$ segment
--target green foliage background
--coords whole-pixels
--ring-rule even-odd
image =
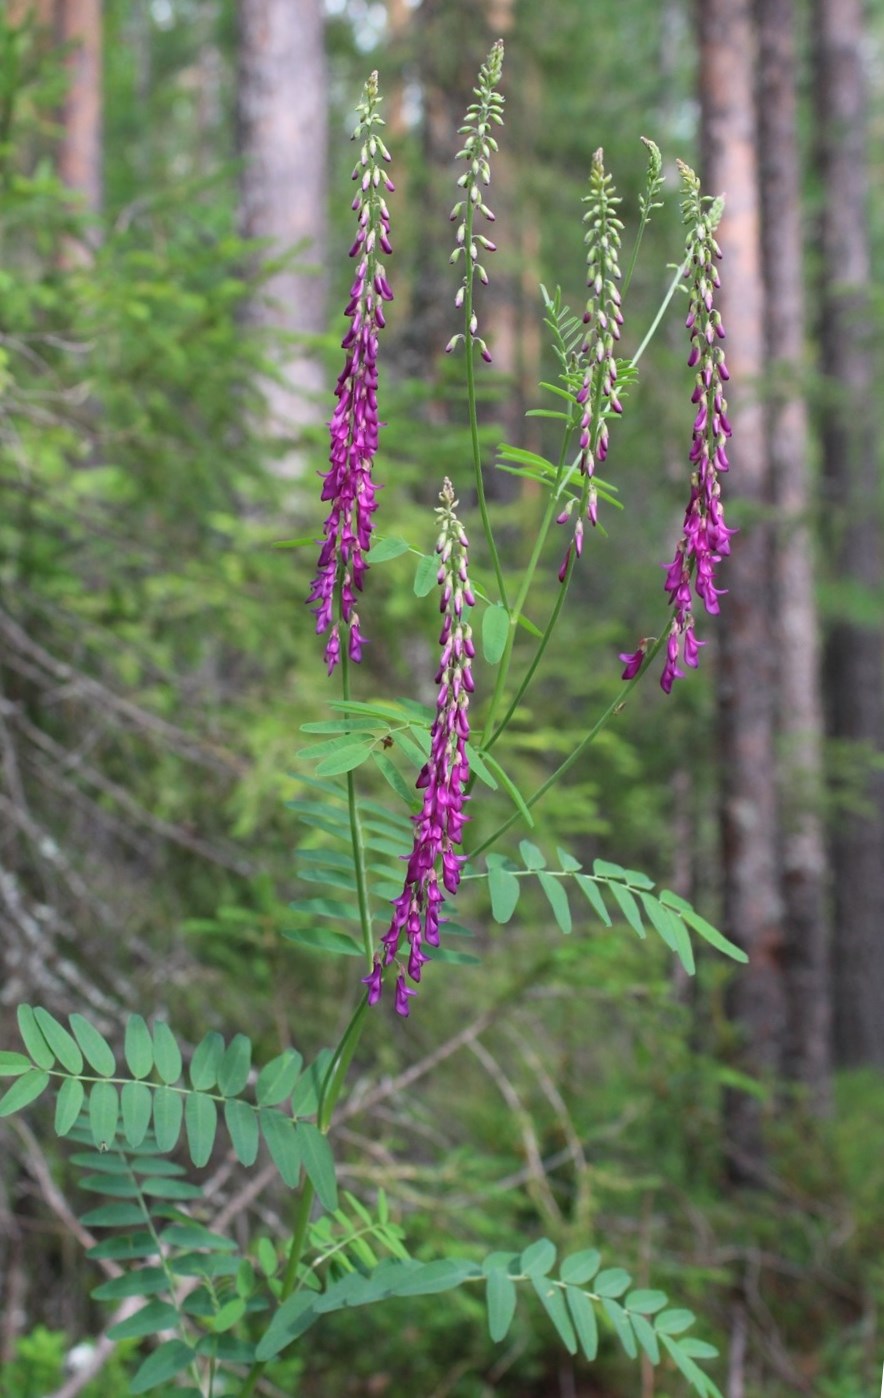
[[[75,969],[52,986],[59,998],[84,993],[110,1033],[124,1004],[155,1004],[192,1040],[247,1024],[262,1063],[293,1042],[313,1052],[340,1032],[351,1001],[354,961],[327,962],[283,938],[291,902],[317,893],[295,876],[293,848],[323,845],[283,804],[307,793],[295,776],[299,724],[322,716],[325,682],[305,605],[314,550],[273,551],[273,541],[320,531],[314,491],[283,492],[271,469],[274,445],[262,436],[260,379],[271,349],[243,321],[252,251],[236,236],[232,98],[233,7],[172,7],[168,25],[118,0],[107,6],[106,209],[99,252],[88,268],[65,266],[64,240],[85,227],[52,173],[52,115],[62,88],[58,65],[0,27],[0,78],[7,117],[0,129],[0,581],[4,759],[25,788],[35,828],[14,834],[14,902]],[[802,1115],[771,1117],[776,1176],[771,1192],[744,1200],[725,1191],[718,1129],[722,1092],[736,1086],[768,1096],[768,1085],[738,1082],[724,1006],[728,965],[706,956],[691,987],[662,943],[640,943],[623,921],[607,932],[584,911],[565,938],[537,886],[525,887],[518,921],[500,929],[465,884],[457,915],[474,930],[482,967],[436,966],[409,1024],[377,1015],[356,1063],[353,1115],[335,1141],[347,1186],[362,1198],[384,1188],[417,1256],[434,1256],[442,1240],[473,1256],[544,1231],[566,1251],[603,1239],[644,1286],[646,1273],[703,1314],[723,1347],[733,1325],[735,1279],[757,1279],[755,1390],[771,1398],[809,1383],[831,1398],[871,1391],[879,1362],[866,1320],[883,1292],[879,1132],[865,1105],[881,1084],[856,1077],[840,1083],[837,1123],[810,1136]],[[688,17],[681,6],[628,6],[594,5],[518,6],[508,54],[508,135],[521,168],[517,201],[540,221],[540,275],[577,309],[582,301],[581,199],[591,152],[602,144],[634,225],[644,166],[640,135],[690,160],[694,135]],[[607,705],[619,687],[617,656],[664,617],[660,570],[681,517],[689,423],[673,386],[683,361],[682,327],[673,311],[612,442],[610,467],[627,508],[588,549],[554,659],[532,691],[507,762],[520,786],[534,788],[560,754],[563,727]],[[702,670],[667,704],[650,683],[539,818],[533,841],[646,869],[716,915],[715,770],[708,647]],[[363,1313],[337,1315],[308,1335],[288,1379],[290,1393],[368,1392],[370,1382],[467,1397],[548,1392],[561,1360],[542,1317],[523,1307],[514,1349],[502,1360],[487,1340],[479,1300],[463,1291],[374,1316],[368,1344]],[[416,331],[392,309],[383,407],[381,532],[432,550],[432,506],[442,475],[460,473],[466,446],[447,367],[425,346],[433,382],[414,379]],[[51,1280],[60,1259],[9,1127],[2,1176],[8,1198],[42,1229],[31,1273],[30,1332],[0,1369],[0,1394],[28,1398],[58,1382],[66,1341],[96,1330],[92,1270],[65,1256],[66,1304]],[[432,598],[415,622],[412,558],[374,568],[364,622],[372,637],[359,697],[393,691],[427,702],[436,622]],[[377,63],[394,82],[420,54],[372,49],[371,16],[354,4],[330,22],[333,130],[344,131],[365,72]],[[673,199],[649,232],[627,322],[626,350],[638,344],[681,248]],[[407,1091],[359,1114],[360,1093],[429,1055],[487,1013],[481,1060],[467,1048],[444,1059]],[[393,208],[397,261],[406,284],[421,272],[421,241],[444,250],[451,193],[440,178],[437,225],[419,228],[415,213]],[[207,138],[182,75],[206,43],[217,44],[223,68],[221,121]],[[349,148],[334,145],[330,263],[342,306],[347,277]],[[512,491],[498,501],[514,557],[531,547],[532,497]],[[436,33],[439,69],[460,70],[459,34],[473,34],[472,7],[456,5]],[[635,1376],[608,1334],[594,1373],[598,1393],[634,1393]],[[124,1393],[125,1344],[93,1395]],[[413,185],[423,159],[415,134],[395,156]],[[487,446],[508,385],[488,376]],[[502,275],[513,274],[512,225],[499,220]],[[494,822],[478,790],[472,810],[475,837]],[[332,384],[342,326],[336,318],[326,347]],[[44,1142],[54,1173],[70,1188],[70,1166]],[[656,1398],[685,1391],[677,1373],[666,1373]],[[441,402],[445,413],[427,452],[426,420]],[[558,557],[550,557],[544,609],[553,605]],[[520,91],[533,71],[540,96],[520,109]]]

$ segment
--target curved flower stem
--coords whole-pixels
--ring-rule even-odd
[[[493,533],[485,493],[481,451],[479,439],[475,378],[474,349],[470,328],[473,312],[474,267],[469,255],[469,250],[473,241],[474,207],[470,202],[466,211],[465,221],[466,225],[464,244],[468,261],[464,301],[465,334],[464,341],[468,411],[477,499],[483,528],[493,565],[501,603],[509,611],[506,586],[499,555]]]
[[[689,260],[685,260],[678,268],[653,321],[639,347],[630,361],[633,368],[637,365],[655,333],[672,299],[681,280],[689,269],[690,264]]]
[[[492,726],[508,676],[518,619],[522,613],[559,501],[558,493],[569,443],[573,430],[570,424],[565,431],[558,463],[555,484],[550,493],[542,521],[536,535],[534,546],[509,619],[509,627],[504,652],[498,665],[494,689],[485,722],[479,751],[489,748],[509,723],[521,699],[545,649],[562,606],[563,596],[558,599],[546,632],[527,675],[521,682],[516,697],[510,705],[504,718],[491,733]],[[568,579],[572,571],[569,563]]]
[[[531,809],[573,767],[587,748],[607,725],[611,718],[623,708],[631,692],[648,668],[650,663],[664,644],[668,631],[668,624],[648,651],[641,669],[624,687],[572,752],[555,770],[539,788],[526,799],[525,804]],[[469,852],[469,859],[474,859],[492,845],[521,818],[520,812],[516,811],[474,849]]]

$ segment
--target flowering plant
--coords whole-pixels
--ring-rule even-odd
[[[619,355],[626,297],[638,247],[662,186],[660,152],[648,140],[648,175],[631,262],[622,277],[620,203],[600,149],[593,157],[586,203],[587,301],[582,321],[544,292],[549,327],[560,368],[553,417],[562,430],[557,462],[512,444],[500,448],[500,462],[535,483],[542,503],[531,557],[521,573],[505,568],[487,497],[476,384],[477,361],[493,357],[479,332],[477,285],[489,280],[482,260],[495,246],[476,224],[494,217],[485,200],[503,117],[503,45],[496,43],[483,66],[464,127],[453,258],[464,271],[453,301],[463,320],[446,349],[462,354],[473,457],[470,479],[440,481],[434,552],[380,533],[374,469],[379,442],[380,335],[395,282],[384,261],[392,253],[389,174],[376,73],[366,86],[357,127],[355,263],[322,498],[329,507],[310,595],[330,681],[342,685],[326,719],[310,725],[314,799],[291,803],[324,837],[300,851],[314,879],[353,894],[352,905],[321,900],[339,924],[328,934],[315,933],[316,901],[292,905],[309,920],[290,937],[330,952],[363,957],[363,976],[353,975],[354,1011],[339,1043],[306,1065],[299,1051],[286,1049],[254,1074],[248,1036],[207,1033],[187,1062],[168,1025],[132,1014],[125,1028],[122,1069],[110,1044],[88,1019],[75,1012],[66,1026],[42,1008],[19,1007],[24,1052],[0,1053],[0,1072],[14,1080],[0,1102],[0,1116],[17,1112],[57,1085],[55,1130],[83,1146],[88,1185],[108,1197],[81,1220],[85,1229],[108,1230],[89,1254],[111,1274],[93,1295],[118,1304],[108,1340],[157,1338],[132,1379],[133,1395],[174,1383],[191,1398],[260,1393],[306,1330],[338,1310],[465,1287],[483,1288],[491,1339],[503,1341],[513,1323],[519,1286],[532,1291],[568,1352],[596,1358],[600,1319],[630,1357],[674,1364],[699,1395],[719,1393],[700,1361],[715,1356],[714,1348],[688,1334],[694,1318],[657,1290],[634,1287],[625,1269],[602,1265],[594,1238],[560,1258],[551,1239],[531,1236],[520,1251],[417,1259],[381,1191],[370,1208],[349,1194],[341,1198],[330,1136],[361,1035],[391,978],[394,1011],[407,1017],[418,985],[443,974],[445,961],[470,959],[446,946],[447,934],[466,931],[450,917],[463,883],[485,884],[494,920],[509,922],[527,878],[535,878],[562,932],[573,927],[567,888],[577,888],[609,927],[611,908],[640,933],[651,927],[691,973],[694,968],[693,936],[738,960],[746,958],[683,899],[634,871],[597,859],[590,871],[563,849],[553,870],[537,845],[522,839],[518,857],[496,848],[579,760],[665,645],[663,689],[699,658],[691,598],[718,612],[715,567],[730,546],[719,492],[728,436],[715,233],[722,203],[703,198],[695,173],[681,165],[687,247],[659,316],[630,358]],[[660,635],[623,656],[626,687],[533,793],[522,794],[497,753],[555,633],[575,567],[614,489],[595,472],[615,454],[610,428],[651,336],[683,277],[689,288],[690,367],[694,372],[690,495],[681,539],[664,581],[674,613]],[[442,618],[434,711],[413,702],[356,699],[352,682],[365,645],[358,607],[370,612],[369,567],[413,549],[420,554],[415,592],[423,597],[437,585]],[[297,1202],[286,1236],[233,1239],[206,1222],[207,1203],[172,1155],[183,1134],[192,1166],[203,1168],[224,1135],[238,1164],[251,1169],[262,1147]],[[514,639],[555,524],[571,528],[554,605],[522,675],[515,675]],[[470,843],[467,811],[501,788],[512,806],[493,831]],[[384,811],[359,792],[359,769],[370,761],[387,781],[398,805]],[[369,846],[392,859],[380,915],[368,860]],[[494,585],[482,590],[472,575],[470,534],[491,561]],[[480,612],[483,673],[495,678],[480,694],[471,617]],[[385,751],[393,735],[417,771],[412,785]],[[467,491],[475,497],[476,529],[465,524]]]

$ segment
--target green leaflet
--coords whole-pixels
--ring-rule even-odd
[[[71,1034],[43,1008],[35,1007],[34,1014],[36,1021],[49,1047],[63,1068],[68,1072],[76,1076],[82,1072],[84,1064],[81,1050]]]
[[[154,1065],[154,1049],[150,1031],[142,1015],[134,1014],[128,1017],[125,1031],[124,1050],[127,1065],[133,1077],[139,1080],[148,1077]]]
[[[74,1013],[69,1016],[69,1022],[75,1038],[81,1049],[86,1060],[100,1077],[113,1077],[116,1071],[116,1059],[104,1036],[81,1015]]]
[[[493,1270],[487,1274],[486,1299],[489,1332],[491,1340],[498,1343],[505,1339],[509,1331],[515,1313],[517,1297],[516,1286],[505,1270]]]
[[[32,1069],[16,1079],[0,1100],[0,1118],[10,1115],[29,1105],[39,1097],[48,1085],[50,1080],[49,1073],[41,1069]]]
[[[189,1151],[194,1165],[199,1168],[207,1163],[211,1155],[217,1128],[217,1108],[214,1100],[204,1093],[196,1091],[187,1096],[185,1107],[185,1125]]]

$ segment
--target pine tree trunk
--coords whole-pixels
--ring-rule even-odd
[[[239,0],[239,24],[237,107],[239,148],[243,163],[240,185],[240,223],[243,236],[270,240],[272,256],[300,249],[293,265],[277,273],[249,311],[254,322],[297,335],[321,334],[326,325],[326,287],[325,266],[327,182],[327,73],[321,0]],[[304,425],[318,423],[327,415],[322,368],[305,348],[294,345],[285,351],[280,367],[284,382],[267,384],[271,426],[278,437],[294,439]],[[302,464],[296,453],[289,454],[282,469],[286,473],[297,474]]]
[[[815,0],[816,100],[823,207],[820,349],[827,390],[822,399],[823,472],[827,553],[853,611],[836,620],[829,635],[825,661],[829,733],[842,744],[859,744],[859,770],[868,775],[862,791],[864,809],[838,814],[832,850],[835,879],[835,924],[834,966],[836,1059],[841,1065],[884,1062],[884,772],[872,769],[871,760],[884,747],[884,638],[880,621],[882,552],[875,397],[878,393],[871,356],[870,259],[868,218],[867,101],[862,55],[864,32],[861,0]]]
[[[82,196],[88,209],[96,213],[102,206],[102,11],[101,0],[57,0],[57,32],[60,43],[72,46],[67,60],[68,86],[64,101],[58,166],[60,177],[68,187]]]
[[[781,825],[780,856],[784,910],[789,1030],[784,1067],[788,1076],[807,1085],[812,1105],[825,1112],[830,1102],[831,1032],[828,962],[827,865],[822,816],[822,709],[819,628],[814,586],[814,560],[808,456],[808,426],[803,384],[805,351],[799,161],[796,120],[794,0],[755,0],[759,46],[758,93],[762,251],[766,300],[766,425],[775,510],[774,563],[774,623],[778,663],[776,723]]]
[[[759,385],[764,373],[764,306],[760,248],[757,154],[754,121],[754,38],[750,0],[703,0],[698,13],[704,181],[709,190],[726,193],[727,205],[718,240],[725,251],[719,302],[728,338],[729,414],[733,427],[732,467],[725,485],[741,527],[723,574],[729,592],[720,617],[719,742],[722,764],[721,815],[724,882],[724,923],[729,935],[750,954],[750,964],[734,976],[729,1006],[744,1036],[743,1066],[754,1073],[781,1073],[788,1025],[784,981],[784,943],[776,864],[777,834],[773,731],[774,655],[769,619],[771,582],[770,530],[762,515],[769,498],[769,474]],[[763,1162],[762,1120],[756,1099],[736,1093],[727,1105],[728,1152],[735,1179],[757,1178]]]

